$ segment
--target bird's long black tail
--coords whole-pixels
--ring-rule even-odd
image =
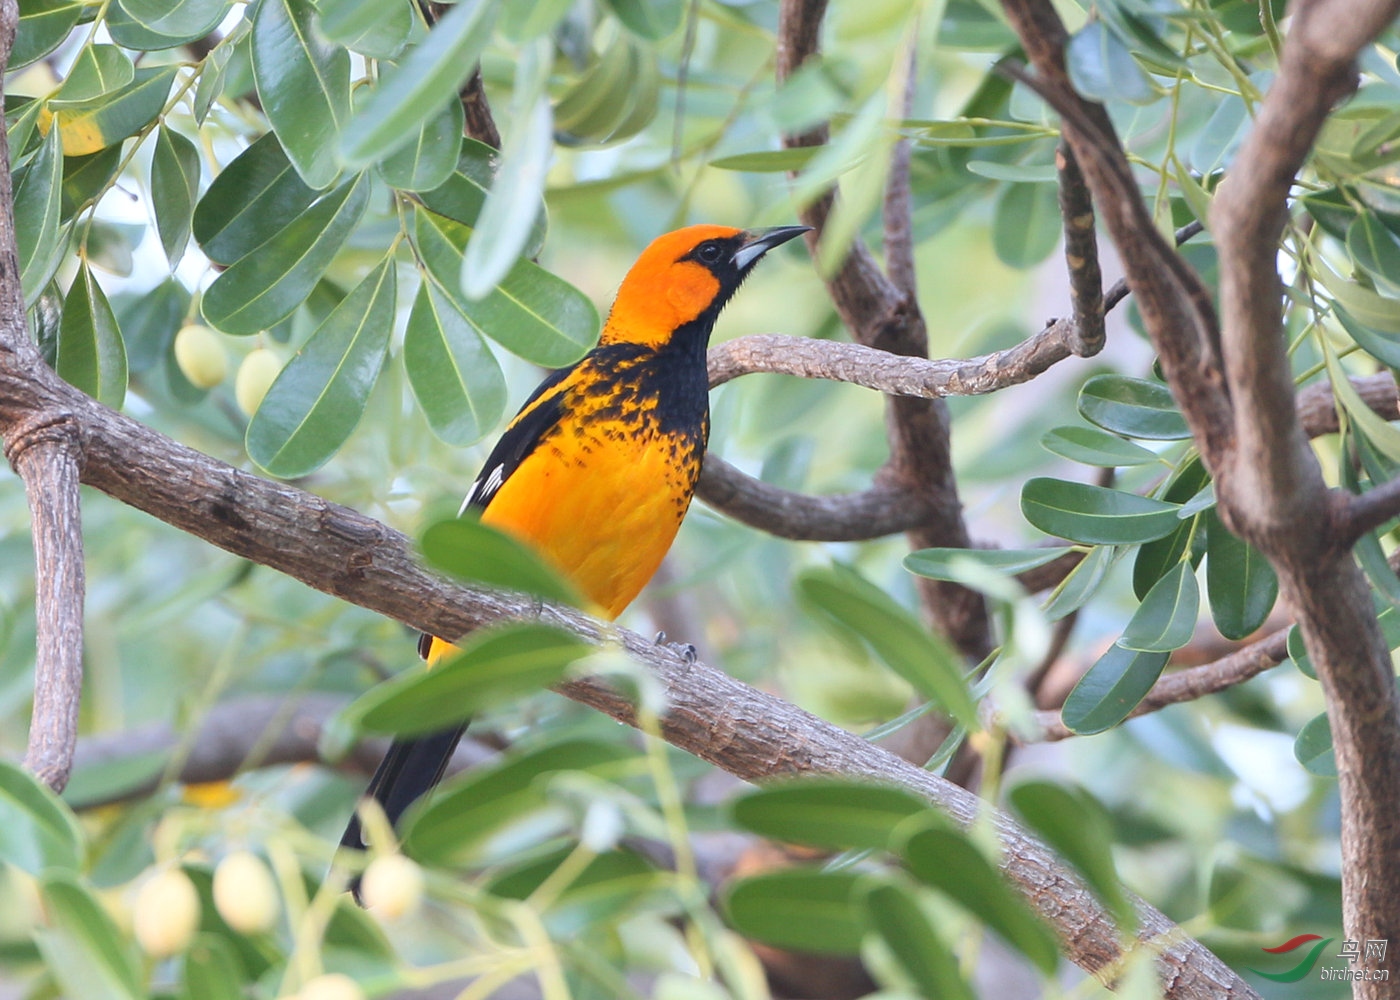
[[[451,758],[467,727],[465,722],[458,726],[414,738],[395,740],[372,777],[365,794],[377,800],[391,824],[395,826],[412,803],[427,793],[440,781]],[[358,813],[352,816],[341,841],[341,848],[363,851],[366,847]],[[358,899],[358,878],[350,885]]]

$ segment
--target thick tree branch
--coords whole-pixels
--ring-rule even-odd
[[[1322,380],[1308,385],[1297,393],[1296,406],[1299,422],[1308,438],[1339,432],[1340,427],[1336,400],[1329,382]],[[1349,381],[1363,401],[1386,421],[1400,419],[1400,402],[1394,377],[1388,370],[1374,375],[1350,377]]]
[[[967,547],[970,543],[952,470],[947,407],[942,401],[890,396],[885,413],[891,458],[879,478],[882,484],[922,492],[928,498],[928,519],[908,533],[911,547]],[[927,331],[915,297],[882,272],[862,239],[855,238],[839,268],[825,282],[832,301],[854,340],[863,345],[913,357],[928,357]],[[978,593],[958,585],[921,578],[916,583],[926,615],[972,661],[981,660],[991,648],[991,632],[985,603]],[[821,22],[826,8],[826,0],[784,0],[780,3],[776,72],[780,84],[818,51]],[[801,220],[813,230],[805,235],[810,248],[817,248],[835,199],[830,189],[801,212]],[[824,125],[799,135],[783,136],[787,148],[824,144],[828,135]]]
[[[1342,805],[1343,901],[1347,936],[1360,939],[1400,937],[1400,820],[1388,806],[1400,797],[1400,716],[1388,650],[1381,636],[1366,585],[1345,544],[1336,510],[1296,416],[1281,319],[1282,290],[1275,263],[1290,187],[1332,105],[1352,84],[1356,52],[1396,15],[1396,0],[1314,0],[1297,6],[1276,78],[1213,206],[1213,228],[1220,253],[1223,330],[1198,279],[1158,236],[1103,107],[1083,101],[1070,86],[1064,65],[1065,28],[1047,0],[1004,0],[1005,8],[1038,74],[1032,84],[1061,114],[1068,137],[1125,263],[1125,270],[1168,381],[1214,480],[1224,523],[1265,553],[1278,573],[1284,597],[1294,609],[1325,691],[1338,764]],[[1358,982],[1357,997],[1378,998],[1382,987]]]
[[[1282,628],[1262,639],[1210,663],[1182,670],[1162,676],[1128,717],[1134,718],[1155,712],[1171,705],[1192,701],[1234,687],[1281,663],[1288,655],[1286,647],[1288,628]],[[1063,725],[1059,711],[1042,711],[1037,713],[1037,720],[1043,728],[1042,741],[1062,740],[1076,735]]]
[[[69,780],[78,734],[78,721],[83,672],[84,567],[79,485],[82,454],[79,425],[63,413],[22,424],[4,435],[5,454],[26,486],[36,564],[37,639],[33,709],[24,766],[55,791],[61,792]]]

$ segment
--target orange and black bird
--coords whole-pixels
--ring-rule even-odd
[[[654,239],[624,278],[596,347],[574,365],[547,375],[508,425],[466,497],[462,509],[479,508],[481,520],[529,544],[569,580],[603,617],[613,619],[641,592],[671,546],[699,479],[709,429],[707,345],[719,312],[765,253],[808,230],[802,226],[746,230],[697,224]],[[465,729],[466,725],[393,743],[365,793],[377,799],[392,824],[418,799],[436,785]],[[418,648],[431,665],[452,648],[445,640],[424,634]],[[342,838],[342,846],[360,850],[365,846],[357,816]]]

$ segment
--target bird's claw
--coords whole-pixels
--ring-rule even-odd
[[[656,645],[665,647],[681,656],[687,664],[693,664],[697,662],[698,656],[696,647],[691,643],[672,642],[668,641],[666,633],[662,630],[657,632],[654,640]]]

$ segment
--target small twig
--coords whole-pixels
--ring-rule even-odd
[[[1056,150],[1056,165],[1059,179],[1058,194],[1065,244],[1064,253],[1068,270],[1073,316],[1074,333],[1069,344],[1075,355],[1091,358],[1103,349],[1106,339],[1104,323],[1105,307],[1095,228],[1095,218],[1091,196],[1069,145],[1063,138]]]
[[[892,152],[883,206],[885,268],[893,285],[912,300],[916,300],[918,293],[912,230],[912,199],[910,183],[911,143],[908,138],[900,138]],[[917,35],[910,37],[906,52],[901,117],[910,118],[917,86],[918,57]]]
[[[36,600],[37,638],[33,708],[24,766],[55,791],[61,792],[69,780],[76,745],[83,673],[83,608],[85,585],[79,485],[83,456],[80,425],[65,413],[24,423],[8,430],[4,439],[5,454],[25,485],[30,511],[36,566]]]
[[[485,93],[479,66],[473,73],[460,93],[460,100],[465,114],[465,129],[468,136],[496,149],[501,148],[501,138]]]
[[[1344,544],[1349,546],[1362,536],[1400,515],[1400,477],[1386,481],[1359,495],[1340,491],[1333,491],[1333,497],[1337,511],[1336,537]]]
[[[1136,718],[1175,704],[1193,701],[1238,685],[1276,666],[1288,657],[1287,642],[1288,628],[1283,628],[1252,644],[1210,663],[1165,675],[1154,686],[1130,714],[1128,718]],[[1041,741],[1058,741],[1077,735],[1064,726],[1058,711],[1037,712],[1037,720],[1043,728]]]

